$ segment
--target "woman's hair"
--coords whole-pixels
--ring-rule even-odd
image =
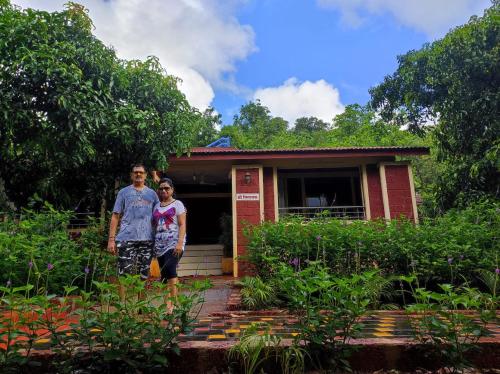
[[[164,183],[168,183],[169,186],[173,189],[174,189],[174,185],[172,180],[170,178],[164,177],[160,179],[159,184],[160,185]]]

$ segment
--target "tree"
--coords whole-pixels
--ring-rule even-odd
[[[187,151],[196,135],[196,124],[202,116],[190,107],[185,98],[177,88],[177,78],[167,75],[156,58],[151,57],[144,61],[127,61],[118,59],[113,49],[107,47],[92,34],[92,22],[84,8],[76,3],[68,3],[65,10],[52,13],[30,9],[23,10],[4,0],[0,0],[0,152],[2,161],[0,165],[0,178],[4,180],[6,193],[20,207],[35,193],[54,202],[57,206],[74,207],[86,199],[91,205],[112,192],[116,178],[127,178],[130,163],[141,161],[151,167],[162,168],[167,165],[169,153]]]
[[[201,114],[195,126],[196,137],[193,145],[198,147],[202,147],[207,145],[215,141],[219,136],[219,129],[222,124],[221,115],[215,112],[214,108],[208,108]]]
[[[326,134],[326,140],[330,146],[400,146],[409,145],[413,146],[420,145],[425,145],[426,141],[404,130],[402,130],[397,126],[391,125],[381,120],[370,108],[361,106],[356,104],[346,106],[345,111],[334,118],[332,129]]]
[[[380,113],[383,119],[399,124],[409,125],[410,131],[421,134],[427,131],[426,124],[430,118],[438,121],[434,136],[437,142],[438,160],[446,166],[437,184],[436,195],[438,202],[443,209],[467,203],[479,195],[487,194],[499,197],[500,155],[500,34],[500,1],[494,0],[492,6],[486,10],[482,17],[474,17],[466,24],[450,31],[444,38],[417,50],[398,57],[399,66],[394,74],[385,78],[382,84],[370,90],[372,107]]]
[[[302,117],[295,120],[294,133],[300,133],[309,132],[309,133],[317,131],[325,131],[329,129],[330,125],[327,123],[315,117]]]
[[[239,114],[234,116],[233,125],[223,127],[221,131],[221,136],[230,136],[232,140],[232,144],[237,147],[244,148],[263,148],[270,147],[270,145],[276,137],[286,134],[288,126],[288,122],[279,117],[272,117],[268,108],[264,106],[258,100],[255,102],[249,102],[241,107]]]

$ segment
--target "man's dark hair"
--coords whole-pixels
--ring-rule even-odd
[[[142,167],[146,173],[146,171],[147,171],[145,166],[143,165],[145,164],[139,163],[135,163],[134,165],[133,163],[130,170],[131,172],[135,169],[133,168],[137,168]]]

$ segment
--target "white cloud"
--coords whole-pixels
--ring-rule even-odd
[[[475,14],[480,15],[484,9],[491,5],[491,0],[370,0],[316,0],[320,7],[338,10],[341,12],[343,22],[352,26],[357,27],[367,20],[371,16],[386,13],[390,13],[397,21],[403,25],[414,28],[425,33],[432,38],[441,36],[453,27],[467,22],[470,17]]]
[[[262,104],[270,109],[272,115],[282,117],[292,125],[298,117],[313,116],[330,123],[334,116],[344,111],[344,106],[340,100],[340,95],[338,89],[334,87],[324,80],[319,80],[315,82],[308,81],[300,82],[295,78],[290,78],[284,82],[282,86],[263,88],[256,90],[253,96],[254,100],[260,100]]]
[[[230,87],[234,86],[230,75],[235,71],[235,62],[244,59],[255,50],[254,33],[250,26],[240,24],[234,15],[237,7],[242,0],[233,0],[222,2],[215,0],[79,0],[88,10],[96,28],[94,33],[105,43],[114,47],[120,57],[128,59],[143,59],[150,55],[158,56],[168,73],[180,77],[183,81],[180,87],[191,104],[202,110],[209,106],[214,96],[214,87]],[[15,4],[54,11],[62,9],[67,0],[14,0]]]

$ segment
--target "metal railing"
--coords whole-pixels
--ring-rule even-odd
[[[67,226],[67,230],[77,230],[84,229],[90,226],[92,218],[97,218],[96,213],[92,212],[79,212],[77,213],[72,213]],[[3,221],[9,218],[15,221],[19,221],[23,219],[28,217],[28,215],[22,213],[18,213],[12,214],[8,213],[0,212],[0,221]]]
[[[364,220],[366,216],[364,206],[331,206],[329,207],[282,207],[278,208],[279,216],[300,216],[309,219],[324,217],[351,220]]]
[[[70,220],[67,228],[70,230],[79,229],[84,229],[90,226],[92,218],[97,218],[96,213],[91,212],[87,212],[85,213],[74,213],[71,219]]]

